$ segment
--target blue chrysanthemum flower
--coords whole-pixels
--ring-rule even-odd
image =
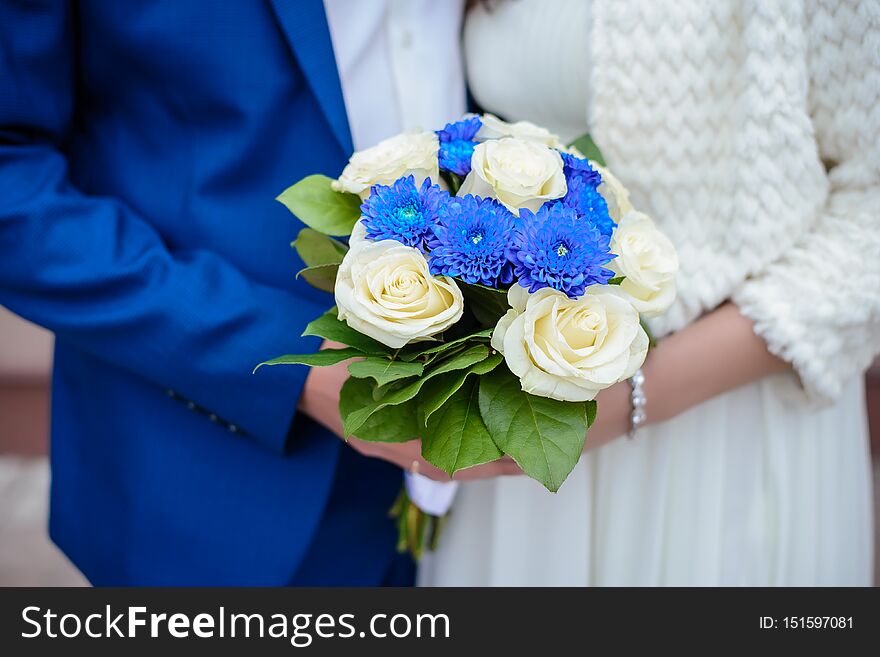
[[[604,235],[611,236],[617,225],[611,217],[605,200],[598,191],[596,187],[588,182],[588,178],[573,174],[567,181],[567,193],[558,203],[575,210],[582,220],[589,222],[599,229]]]
[[[449,197],[448,193],[443,190],[437,185],[432,185],[430,179],[426,179],[420,189],[416,187],[413,175],[398,178],[392,185],[374,185],[371,189],[371,195],[361,204],[362,221],[366,230],[366,237],[374,241],[390,239],[424,250],[425,241],[432,233],[432,228],[440,209]]]
[[[456,277],[468,283],[497,287],[501,284],[510,284],[513,279],[513,269],[505,254],[514,235],[516,219],[512,213],[494,199],[466,195],[453,198],[441,207],[433,235],[428,242],[430,253],[429,267],[432,274]]]
[[[439,159],[439,165],[442,170],[446,170],[461,176],[465,176],[471,171],[471,158],[476,144],[475,137],[483,123],[478,116],[473,116],[454,123],[448,123],[443,129],[436,132],[440,142]]]
[[[544,204],[536,214],[522,208],[512,243],[508,251],[508,257],[513,263],[519,284],[533,293],[542,288],[549,287],[563,292],[572,298],[582,296],[587,286],[595,284],[605,284],[615,274],[603,266],[615,257],[610,251],[610,236],[603,234],[594,224],[582,220],[575,210],[561,203]]]
[[[580,158],[564,152],[560,152],[563,162],[563,170],[567,181],[574,177],[579,177],[587,184],[596,187],[601,183],[601,175],[592,167],[587,159]]]

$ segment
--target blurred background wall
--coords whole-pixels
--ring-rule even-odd
[[[52,334],[22,320],[0,307],[0,586],[84,585],[86,581],[48,539],[47,532],[49,471],[46,456],[48,448]],[[875,535],[880,537],[880,359],[867,375],[868,404],[875,477]],[[880,550],[876,550],[875,576],[880,582]]]
[[[53,338],[50,333],[18,318],[0,306],[0,586],[66,586],[85,585],[85,580],[60,551],[49,541],[47,533],[49,470],[46,456],[48,448],[49,426],[50,380]]]
[[[48,423],[49,387],[53,339],[51,333],[26,322],[0,307],[0,419],[0,452],[26,455],[45,455],[48,445]]]

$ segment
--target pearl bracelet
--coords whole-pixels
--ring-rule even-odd
[[[643,372],[639,368],[630,379],[632,411],[630,417],[630,428],[627,436],[631,439],[635,438],[639,429],[646,422],[646,416],[645,407],[647,402],[643,387],[645,381]]]

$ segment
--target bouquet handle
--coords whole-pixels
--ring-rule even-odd
[[[430,550],[435,549],[446,520],[458,486],[458,482],[437,482],[418,474],[407,473],[404,485],[389,513],[396,521],[398,532],[398,541],[397,548],[400,553],[409,552],[416,560],[420,559],[426,547]]]

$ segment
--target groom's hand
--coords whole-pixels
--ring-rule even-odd
[[[415,440],[402,443],[385,443],[364,441],[353,437],[347,441],[353,448],[365,456],[382,459],[391,462],[409,472],[421,474],[433,480],[447,482],[451,480],[448,474],[429,463],[421,455],[421,441]],[[455,474],[454,480],[469,480],[489,478],[507,475],[522,474],[522,471],[511,458],[506,456],[496,461],[462,470]]]
[[[312,369],[307,377],[299,403],[298,409],[341,437],[345,435],[338,408],[341,387],[348,377],[347,367],[350,361],[346,361],[337,365]],[[376,443],[350,438],[349,445],[364,455],[389,461],[407,471],[417,471],[421,474],[438,481],[450,481],[448,475],[423,459],[421,455],[421,442],[416,440],[403,443]],[[522,473],[518,466],[508,456],[497,461],[467,469],[456,473],[455,480],[465,480],[494,477]],[[341,344],[325,341],[321,348],[343,348]]]

